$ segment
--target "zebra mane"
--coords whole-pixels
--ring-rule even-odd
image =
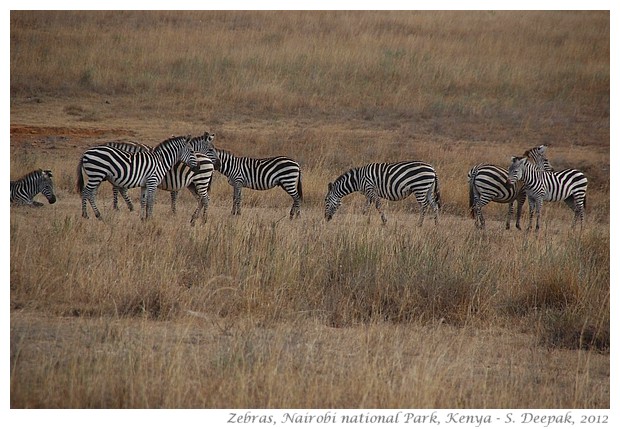
[[[522,156],[528,159],[528,160],[538,166],[538,160],[542,158],[542,166],[545,171],[555,171],[545,154],[547,147],[548,146],[542,145],[535,147],[525,151]]]
[[[183,141],[187,142],[191,139],[191,135],[188,135],[184,136],[173,136],[165,140],[155,147],[154,149],[163,149],[169,146],[178,142]]]
[[[356,190],[359,183],[359,173],[362,167],[355,167],[345,172],[338,177],[331,183],[332,187],[337,184],[341,186],[345,184],[349,187],[353,186]]]
[[[32,171],[15,180],[10,181],[15,182],[31,178],[38,177],[36,178],[46,175],[51,178],[52,176],[53,178],[51,170],[46,170],[39,169]]]

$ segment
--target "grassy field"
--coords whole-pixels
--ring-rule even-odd
[[[10,403],[12,408],[610,408],[609,12],[11,12],[11,119],[10,164],[12,180],[36,168],[53,169],[58,203],[38,208],[10,208]],[[97,200],[104,220],[81,219],[80,197],[75,190],[77,162],[86,148],[107,141],[126,138],[155,146],[172,134],[200,134],[207,130],[216,133],[216,146],[247,156],[287,155],[301,162],[304,192],[301,219],[289,221],[290,198],[281,190],[243,191],[242,216],[231,217],[232,189],[222,175],[215,175],[206,224],[188,225],[195,203],[189,192],[181,192],[177,216],[171,216],[168,192],[158,191],[153,219],[141,223],[138,213],[111,208],[111,186],[102,184]],[[486,205],[487,230],[476,230],[468,210],[467,170],[481,161],[508,167],[511,156],[543,143],[555,168],[580,168],[590,179],[584,230],[571,230],[572,212],[562,203],[545,203],[540,233],[503,229],[506,205]],[[384,226],[375,210],[362,216],[363,196],[349,196],[329,224],[322,217],[327,183],[348,169],[374,161],[424,160],[437,169],[443,205],[437,228],[430,217],[418,228],[418,208],[414,199],[385,204],[388,223]]]

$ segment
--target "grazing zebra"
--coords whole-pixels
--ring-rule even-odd
[[[111,182],[113,186],[126,189],[140,186],[142,190],[141,207],[141,217],[145,219],[151,216],[153,207],[155,189],[175,163],[181,161],[187,163],[191,168],[195,168],[197,164],[196,157],[188,141],[190,136],[184,137],[174,137],[166,140],[150,151],[143,151],[131,153],[116,148],[103,145],[92,148],[86,151],[81,158],[77,170],[77,187],[82,196],[82,217],[88,218],[86,203],[88,199],[97,219],[100,218],[100,213],[96,206],[95,199],[96,192],[102,181],[107,180]],[[87,176],[88,181],[85,187],[82,172]]]
[[[513,212],[513,204],[517,200],[516,228],[520,230],[520,223],[522,208],[525,202],[526,196],[522,181],[518,181],[514,185],[507,183],[508,171],[501,167],[490,164],[478,164],[468,171],[469,193],[469,203],[471,216],[475,219],[475,226],[481,229],[486,225],[481,209],[490,202],[505,203],[509,205],[506,219],[505,228],[510,230],[510,223]],[[546,146],[540,146],[525,152],[524,156],[529,156],[541,168],[548,171],[554,171],[545,155]]]
[[[35,196],[41,193],[45,196],[50,204],[54,204],[56,201],[51,171],[38,169],[29,173],[14,181],[10,181],[10,203],[16,205],[28,205],[36,207],[44,206],[43,204],[33,200]]]
[[[587,177],[581,172],[574,169],[569,169],[558,171],[546,171],[532,162],[526,157],[512,157],[512,162],[508,171],[508,183],[513,184],[519,180],[523,181],[529,204],[530,219],[528,229],[531,227],[534,209],[537,211],[536,230],[539,230],[542,201],[565,201],[575,214],[572,225],[574,229],[578,217],[582,228],[583,224],[587,185]]]
[[[229,183],[233,188],[233,200],[232,215],[240,215],[241,191],[243,187],[258,190],[267,190],[279,186],[287,192],[294,201],[290,213],[290,219],[300,216],[300,208],[303,197],[300,165],[292,159],[282,156],[260,159],[244,157],[238,157],[225,150],[216,149],[220,165],[219,172],[226,176]]]
[[[365,195],[367,200],[364,210],[365,215],[370,205],[374,203],[381,216],[382,222],[386,223],[387,219],[381,206],[381,198],[393,201],[401,200],[414,193],[421,210],[420,217],[418,224],[422,225],[427,207],[430,205],[434,211],[435,224],[437,224],[438,212],[441,205],[438,179],[434,169],[431,165],[417,161],[406,161],[395,163],[372,163],[362,167],[352,169],[344,173],[333,182],[328,184],[328,190],[325,200],[325,217],[329,222],[340,205],[343,197],[353,192],[359,192]]]
[[[206,222],[206,214],[209,202],[208,192],[211,184],[212,174],[215,168],[220,165],[212,143],[216,134],[209,134],[207,131],[204,135],[190,138],[189,143],[195,153],[198,166],[195,170],[190,168],[183,162],[176,163],[165,175],[157,188],[171,192],[171,204],[172,212],[176,214],[176,203],[179,191],[187,187],[198,200],[198,205],[191,218],[190,222],[193,226],[202,209],[203,215],[203,223]],[[132,142],[110,142],[105,145],[133,153],[144,151],[151,151],[152,147]],[[118,211],[118,192],[123,197],[130,211],[134,210],[133,205],[127,193],[127,188],[113,186],[113,208]]]

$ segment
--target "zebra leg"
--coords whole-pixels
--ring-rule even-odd
[[[542,205],[542,198],[538,198],[536,201],[536,211],[537,215],[536,224],[536,230],[538,233],[540,225],[540,221]]]
[[[210,200],[208,194],[206,197],[201,199],[201,204],[203,209],[202,212],[203,214],[202,219],[202,223],[205,224],[206,224],[207,218],[207,210],[209,203]]]
[[[233,186],[233,202],[232,215],[240,215],[241,191],[241,184],[235,183]]]
[[[427,204],[426,203],[422,203],[421,205],[420,203],[420,217],[418,222],[418,226],[421,227],[423,224],[424,219],[427,208]]]
[[[531,198],[528,197],[529,211],[529,223],[527,229],[528,231],[531,230],[533,217],[534,212],[536,204],[535,200]]]
[[[373,201],[374,203],[376,208],[379,213],[380,213],[381,219],[384,225],[387,223],[387,218],[382,207],[381,199],[375,194],[373,194],[368,198],[365,210],[366,212],[368,207]]]
[[[147,185],[146,196],[146,219],[147,219],[152,216],[154,201],[154,197],[156,186],[151,186]]]
[[[522,210],[525,203],[525,201],[527,197],[525,191],[521,191],[517,196],[517,206],[516,221],[515,225],[518,230],[521,230],[520,222],[522,214]]]
[[[176,203],[178,196],[178,191],[172,191],[170,192],[171,200],[171,209],[173,214],[176,214]]]
[[[141,214],[140,212],[141,219],[144,219],[146,215],[147,199],[147,191],[146,186],[142,186],[144,187],[141,187],[141,195],[140,199],[141,207]]]
[[[508,205],[508,210],[506,219],[505,228],[506,230],[510,230],[510,223],[513,213],[513,207],[514,201],[510,201]]]
[[[579,219],[580,223],[580,228],[583,229],[583,223],[585,211],[584,203],[583,199],[579,198],[574,198],[573,204],[574,206],[574,213],[575,213],[573,221],[572,228],[574,229],[576,225],[577,219]]]
[[[96,205],[95,197],[99,184],[93,186],[89,183],[84,189],[82,195],[82,215],[84,218],[88,218],[86,203],[87,199],[90,204],[95,214],[96,218],[100,219],[101,215]]]
[[[437,203],[433,199],[430,204],[431,204],[434,214],[434,221],[436,227],[438,224],[439,211],[439,207]]]
[[[208,195],[206,198],[202,198],[198,197],[198,205],[191,218],[190,223],[192,226],[195,225],[195,222],[199,215],[202,208],[203,216],[203,224],[206,223],[207,217],[207,209],[209,201]]]
[[[485,227],[485,220],[482,213],[482,208],[479,203],[476,203],[475,210],[476,222],[476,226],[480,229],[484,229]]]
[[[119,211],[118,204],[118,196],[119,188],[115,186],[113,186],[113,210]]]
[[[130,212],[134,210],[133,204],[130,197],[128,195],[128,189],[126,188],[119,188],[121,195],[123,198]],[[118,210],[117,203],[117,197],[116,193],[117,189],[115,186],[114,191],[114,195],[115,199],[114,204],[116,205],[115,209]]]
[[[290,217],[291,221],[294,217],[299,219],[300,215],[300,209],[301,201],[299,197],[300,196],[292,196],[293,200],[293,204],[290,211]]]

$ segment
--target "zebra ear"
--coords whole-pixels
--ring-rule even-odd
[[[332,190],[333,186],[333,184],[334,183],[330,182],[328,184],[328,192]]]
[[[520,157],[512,156],[511,159],[511,163],[515,163],[519,158]]]

